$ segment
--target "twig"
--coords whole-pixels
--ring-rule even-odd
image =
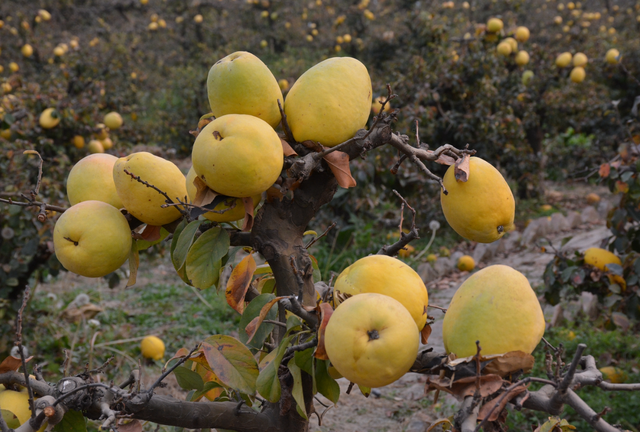
[[[30,191],[33,200],[38,195],[41,182],[43,174],[43,164],[44,162],[42,157],[37,151],[33,150],[28,150],[24,152],[27,154],[35,154],[37,155],[39,159],[38,174],[37,181],[34,189]]]
[[[303,308],[297,297],[292,295],[285,299],[280,300],[278,303],[287,310],[301,318],[308,323],[311,328],[315,328],[318,323],[318,317],[315,313],[309,312]]]
[[[387,84],[386,86],[388,94],[386,100],[382,101],[379,113],[376,117],[374,123],[364,136],[362,139],[363,140],[367,138],[375,128],[384,116],[384,109],[387,103],[393,99],[397,97],[397,95],[392,93],[390,84]]]
[[[418,230],[415,225],[416,212],[414,208],[410,206],[404,197],[395,190],[392,192],[402,200],[401,211],[401,215],[399,227],[400,231],[400,239],[395,243],[391,245],[384,245],[376,254],[383,255],[394,256],[409,243],[413,240],[419,238]],[[402,230],[404,207],[406,206],[412,213],[412,222],[410,230],[408,234],[405,234]]]
[[[435,308],[440,310],[444,313],[446,313],[447,312],[447,308],[445,308],[433,305],[427,305],[427,307]]]
[[[281,122],[282,128],[285,134],[286,140],[291,142],[295,142],[292,132],[288,124],[287,117],[285,113],[280,100],[278,98],[277,102],[278,106],[281,116]]]
[[[586,344],[578,344],[574,357],[563,379],[560,383],[558,387],[558,392],[563,395],[565,394],[571,383],[575,374],[577,367],[579,364],[582,357],[582,354],[587,347]]]
[[[36,201],[24,202],[14,201],[11,199],[6,199],[0,198],[0,202],[12,205],[20,206],[25,207],[40,207],[42,212],[43,205],[45,210],[55,211],[59,213],[64,213],[68,208],[57,206],[47,204],[42,202]]]
[[[302,343],[298,345],[292,346],[286,349],[284,357],[286,357],[297,351],[303,351],[310,348],[317,346],[318,340],[315,336],[312,340]]]
[[[286,323],[280,322],[281,321],[271,320],[263,320],[263,323],[266,323],[276,325],[285,328],[287,327]]]
[[[307,249],[317,242],[319,240],[328,234],[328,232],[336,226],[336,222],[332,222],[332,224],[319,236],[312,239],[305,247]]]
[[[171,367],[164,372],[151,386],[147,391],[150,394],[152,394],[155,388],[160,385],[163,380],[179,366],[189,360],[191,356],[199,347],[197,344],[187,355],[180,359]]]
[[[30,297],[30,287],[26,285],[23,296],[23,300],[16,319],[16,336],[15,343],[18,348],[24,374],[25,378],[25,385],[27,389],[29,397],[29,406],[31,410],[31,419],[35,417],[35,412],[33,388],[31,388],[29,375],[26,364],[25,355],[22,343],[22,322],[25,309]]]

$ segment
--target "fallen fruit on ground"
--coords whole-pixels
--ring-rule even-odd
[[[454,353],[459,357],[467,357],[477,354],[476,341],[480,341],[481,355],[501,354],[512,351],[522,351],[530,354],[540,341],[544,333],[545,323],[543,312],[536,295],[525,276],[513,268],[503,265],[493,265],[480,270],[472,275],[459,287],[451,301],[443,322],[443,341],[447,353]]]
[[[127,221],[120,211],[111,205],[100,201],[84,201],[73,206],[64,212],[56,222],[54,229],[53,238],[55,253],[61,264],[69,271],[87,277],[102,277],[116,270],[125,263],[129,255],[132,243],[131,232]]]
[[[58,125],[61,119],[59,113],[53,108],[46,108],[41,114],[39,118],[39,122],[40,126],[44,129],[51,129]]]
[[[419,345],[419,336],[413,319],[405,307],[395,299],[385,295],[373,293],[367,293],[353,296],[342,303],[333,313],[326,328],[325,337],[325,347],[331,363],[342,376],[356,384],[372,388],[385,386],[397,380],[406,373],[415,361]]]
[[[121,116],[118,112],[113,111],[105,115],[104,119],[104,123],[109,129],[113,130],[117,129],[121,127],[123,123],[123,120]]]
[[[214,191],[223,195],[240,198],[261,194],[274,184],[281,172],[284,158],[280,138],[269,124],[257,117],[240,114],[230,114],[218,118],[207,125],[197,137],[192,150],[193,167],[198,176]]]
[[[244,205],[241,198],[227,198],[224,202],[217,205],[214,210],[217,211],[221,211],[231,207],[231,209],[223,212],[224,213],[206,212],[203,216],[208,219],[215,222],[230,222],[237,221],[244,218],[245,214]],[[186,186],[189,199],[192,203],[196,196],[197,189],[193,182],[196,176],[195,170],[191,167],[186,177]],[[252,197],[254,208],[257,207],[261,200],[261,194],[258,194]]]
[[[600,196],[594,193],[591,193],[587,195],[586,199],[588,204],[594,204],[599,202],[601,198],[600,197]]]
[[[409,312],[419,330],[424,327],[427,317],[428,293],[425,285],[420,276],[409,266],[400,260],[386,255],[373,255],[359,259],[343,271],[336,280],[334,290],[334,298],[338,309],[342,306],[340,302],[343,295],[354,296],[364,293],[375,293],[389,296],[400,302]]]
[[[556,66],[562,68],[566,67],[571,63],[572,59],[572,54],[568,52],[565,52],[561,54],[556,58]]]
[[[285,113],[294,138],[300,142],[307,140],[317,141],[325,146],[332,147],[353,137],[357,131],[365,126],[371,109],[372,92],[371,81],[366,67],[358,60],[348,57],[336,57],[320,62],[305,72],[290,89],[285,102]]]
[[[427,258],[427,262],[432,262],[430,263],[437,261],[437,255],[433,254],[428,254],[426,260]]]
[[[171,162],[147,152],[138,152],[117,160],[113,169],[113,177],[117,192],[128,212],[141,221],[149,225],[160,226],[173,222],[181,216],[179,210],[174,206],[162,207],[166,202],[166,198],[156,190],[141,183],[132,177],[133,175],[163,191],[175,203],[186,200],[187,195],[185,177],[177,166]]]
[[[597,268],[602,271],[608,271],[608,264],[614,264],[621,265],[622,263],[619,257],[607,250],[601,248],[597,248],[593,247],[586,250],[584,254],[584,260],[585,264],[593,266]]]
[[[507,232],[514,228],[515,206],[514,198],[510,188],[500,172],[489,163],[477,157],[471,157],[468,182],[456,181],[453,165],[449,167],[442,181],[449,194],[441,193],[441,203],[444,215],[451,227],[459,234],[466,239],[482,243],[490,243],[499,239]]]
[[[461,271],[472,271],[475,267],[475,263],[474,258],[468,255],[463,255],[463,256],[459,258],[457,264],[457,268]]]
[[[161,339],[156,336],[146,336],[141,342],[140,348],[142,353],[143,357],[148,358],[154,360],[159,360],[164,357],[165,349],[165,344]]]
[[[249,52],[239,51],[231,54],[216,62],[210,69],[207,80],[207,90],[211,111],[215,117],[221,117],[228,114],[246,114],[259,117],[274,128],[279,124],[281,117],[277,100],[283,105],[284,99],[279,84],[267,66],[257,57]]]
[[[613,383],[624,383],[628,377],[626,373],[622,370],[618,368],[611,366],[606,366],[599,369],[599,371],[603,374],[603,378]]]
[[[113,177],[113,168],[118,158],[112,155],[106,154],[92,154],[82,159],[77,163],[72,168],[67,179],[67,194],[70,204],[74,205],[80,202],[94,200],[105,202],[119,209],[123,207],[122,201],[117,193]]]

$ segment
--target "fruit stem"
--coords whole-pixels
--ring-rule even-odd
[[[75,241],[68,237],[64,237],[64,239],[69,241],[73,243],[76,246],[78,246],[78,242]]]

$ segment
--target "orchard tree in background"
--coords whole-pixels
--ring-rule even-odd
[[[411,371],[428,375],[427,389],[452,393],[462,402],[450,424],[460,432],[503,429],[507,403],[559,416],[568,404],[598,431],[619,431],[577,395],[578,387],[594,386],[613,391],[640,391],[640,384],[605,383],[583,344],[565,365],[562,348],[547,344],[547,378],[522,377],[533,365],[532,349],[541,341],[544,325],[541,308],[529,284],[522,274],[505,266],[491,266],[471,276],[461,288],[501,298],[497,313],[484,303],[453,299],[444,332],[446,354],[418,348],[418,341],[429,343],[428,296],[422,279],[394,256],[418,236],[415,209],[399,192],[394,194],[411,215],[407,234],[399,223],[400,240],[381,249],[373,265],[360,259],[334,280],[321,272],[307,248],[323,235],[306,244],[302,240],[314,218],[340,188],[357,187],[349,163],[386,147],[398,153],[394,170],[415,166],[424,178],[440,184],[442,208],[452,228],[469,240],[488,243],[497,240],[513,227],[515,204],[511,190],[499,171],[469,150],[445,144],[432,150],[417,134],[411,137],[392,131],[397,112],[384,110],[393,97],[390,86],[370,129],[365,129],[373,94],[367,67],[351,57],[327,59],[305,72],[284,97],[274,76],[255,55],[238,51],[216,62],[206,79],[212,113],[199,119],[192,156],[193,166],[188,181],[173,163],[142,151],[118,158],[92,158],[82,179],[103,178],[103,187],[89,187],[82,181],[69,183],[88,197],[66,209],[39,200],[41,175],[32,191],[22,195],[22,201],[3,199],[8,205],[36,208],[38,218],[46,221],[53,211],[61,213],[52,235],[57,258],[67,270],[91,277],[105,276],[129,261],[129,285],[135,284],[140,250],[171,236],[170,253],[176,272],[185,282],[199,289],[223,289],[229,305],[242,315],[238,338],[214,334],[193,347],[183,347],[171,358],[166,369],[149,388],[142,388],[138,368],[122,384],[97,380],[109,364],[66,377],[50,386],[37,368],[32,368],[22,348],[22,322],[30,292],[26,289],[16,323],[16,353],[0,363],[0,409],[4,410],[0,431],[37,432],[45,422],[62,429],[85,429],[84,417],[100,421],[104,429],[140,428],[139,420],[192,429],[212,428],[241,431],[307,431],[311,414],[323,420],[313,401],[318,392],[336,404],[340,395],[336,372],[352,381],[365,395]],[[185,400],[153,394],[171,372],[188,394]],[[433,174],[426,166],[427,161],[449,166],[443,179]],[[108,189],[116,190],[122,210],[109,203]],[[551,418],[548,427],[565,428],[566,422]],[[396,276],[375,289],[371,287],[383,279],[383,274]],[[220,279],[223,268],[233,266],[228,280]],[[518,299],[510,298],[511,283],[518,285]],[[528,391],[531,381],[545,384],[540,390]],[[257,254],[266,260],[266,265],[256,265]],[[398,278],[408,289],[397,290]],[[273,128],[282,125],[280,136]]]

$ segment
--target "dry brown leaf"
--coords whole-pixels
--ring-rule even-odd
[[[246,232],[251,231],[254,221],[254,208],[255,208],[252,197],[246,197],[242,199],[243,203],[245,212],[243,225],[241,230]]]
[[[252,280],[253,275],[257,267],[254,259],[251,253],[244,258],[243,258],[233,270],[226,286],[226,295],[227,303],[235,310],[241,314],[243,313],[245,305],[245,296]]]
[[[325,333],[326,327],[333,312],[333,308],[327,303],[321,303],[318,307],[320,314],[320,324],[318,330],[318,343],[316,349],[314,353],[314,357],[323,360],[329,360],[325,347]]]
[[[284,195],[280,188],[274,185],[269,188],[266,192],[267,196],[267,202],[271,202],[275,199],[279,200],[281,202],[284,197]]]
[[[283,153],[285,157],[290,156],[296,156],[298,155],[295,151],[289,144],[288,142],[281,138],[281,142],[283,149]]]
[[[117,429],[118,431],[123,432],[142,432],[143,428],[143,424],[136,419],[135,419],[123,424],[118,424]]]
[[[508,402],[513,399],[527,390],[526,386],[522,385],[514,388],[508,391],[506,395],[502,395],[484,404],[481,408],[478,416],[478,420],[482,420],[489,415],[489,412],[493,409],[491,414],[487,420],[490,421],[496,421]],[[498,407],[494,408],[497,401]]]
[[[294,191],[298,188],[302,181],[302,179],[288,178],[286,178],[283,182],[281,186],[284,191]]]
[[[282,299],[286,298],[286,296],[281,296],[273,299],[264,305],[261,310],[258,316],[253,319],[245,328],[246,332],[249,337],[245,343],[248,344],[252,339],[263,321],[275,303]]]
[[[193,201],[193,204],[199,206],[205,206],[213,202],[214,200],[219,194],[209,188],[203,180],[196,176],[193,181],[193,183],[196,188],[196,195]]]
[[[462,158],[456,161],[454,173],[455,175],[456,181],[460,182],[464,182],[468,181],[470,174],[470,154],[464,154]]]
[[[481,397],[486,397],[500,390],[503,384],[502,378],[497,375],[492,374],[486,375],[467,377],[457,380],[452,383],[450,378],[428,377],[426,387],[426,392],[437,389],[451,394],[455,397],[460,400],[467,396],[472,396],[476,391],[476,381],[479,377],[479,390]]]
[[[421,331],[421,340],[422,344],[426,344],[428,343],[428,339],[432,332],[432,329],[429,324],[426,324],[422,330]]]
[[[146,225],[144,229],[140,234],[140,238],[147,241],[152,242],[160,239],[161,233],[161,226]]]
[[[325,149],[324,148],[320,143],[314,141],[308,140],[307,141],[303,141],[301,144],[308,148],[317,152],[321,152]]]
[[[521,351],[511,351],[495,359],[484,368],[483,373],[491,374],[495,374],[499,376],[504,377],[516,371],[522,370],[526,373],[530,371],[534,366],[535,358],[531,355]]]
[[[12,356],[9,356],[3,360],[0,364],[0,374],[12,371],[16,371],[20,368],[22,363],[20,358],[16,358]],[[33,357],[33,356],[25,359],[25,362],[29,362]]]
[[[456,161],[455,159],[447,155],[443,154],[441,154],[435,162],[441,164],[446,165],[448,166],[453,165],[457,162]]]
[[[75,307],[69,308],[64,310],[61,314],[62,318],[70,322],[79,323],[84,317],[85,321],[94,317],[99,313],[104,310],[98,306],[92,304],[88,304],[79,308]]]
[[[326,161],[340,186],[344,188],[355,187],[356,183],[355,179],[351,175],[349,163],[349,157],[345,152],[335,151],[324,156],[324,160]]]

